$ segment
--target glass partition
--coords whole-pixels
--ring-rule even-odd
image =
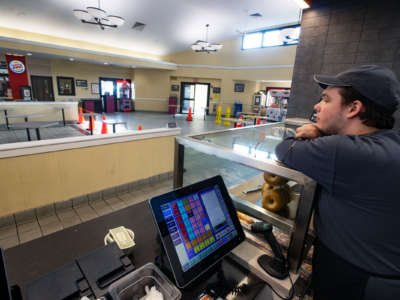
[[[174,188],[179,187],[196,179],[202,179],[213,176],[219,171],[226,183],[237,210],[273,225],[288,236],[290,241],[287,247],[287,253],[290,269],[296,272],[300,265],[305,254],[311,245],[313,234],[309,227],[312,211],[312,206],[316,184],[312,179],[297,171],[287,167],[276,160],[275,149],[276,145],[285,138],[294,135],[297,124],[288,124],[281,122],[262,125],[218,131],[176,138],[174,180]],[[276,175],[284,179],[281,186],[269,187],[275,191],[259,191],[271,185],[264,180],[264,171],[274,177]],[[200,175],[205,178],[194,176],[196,165],[205,164],[206,160],[211,168]],[[196,161],[185,161],[185,152],[189,155],[194,151],[201,153]],[[274,205],[275,197],[282,198],[285,203],[277,209]],[[247,173],[249,178],[237,176],[235,172]]]

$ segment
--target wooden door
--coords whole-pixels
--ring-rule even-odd
[[[54,95],[53,88],[52,77],[42,76],[31,76],[32,89],[33,95],[33,99],[40,101],[54,101]]]

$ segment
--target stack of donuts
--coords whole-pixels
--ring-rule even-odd
[[[284,178],[265,172],[264,173],[264,178],[265,182],[262,187],[261,193],[262,195],[262,204],[263,208],[273,212],[278,212],[284,208],[290,201],[290,188],[287,183],[288,180]]]

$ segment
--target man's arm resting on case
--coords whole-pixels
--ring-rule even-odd
[[[278,159],[289,167],[297,170],[312,178],[321,184],[330,187],[332,180],[335,161],[336,146],[338,142],[338,136],[325,136],[327,137],[315,138],[310,138],[306,139],[302,138],[297,139],[291,138],[286,139],[276,146],[275,153]],[[316,132],[312,128],[308,127],[298,133],[304,136],[315,136]]]
[[[314,124],[306,124],[296,129],[296,134],[295,139],[314,139],[326,135]]]

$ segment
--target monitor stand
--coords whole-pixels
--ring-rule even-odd
[[[10,287],[12,300],[23,300],[22,297],[22,295],[20,287],[18,285],[14,285]]]
[[[156,239],[156,240],[160,250],[159,255],[157,255],[154,262],[157,267],[172,281],[170,282],[175,282],[175,281],[170,264],[169,260],[167,256],[160,237],[158,233]]]
[[[220,297],[224,298],[230,293],[239,291],[237,287],[238,283],[237,281],[231,278],[227,278],[225,275],[224,269],[222,266],[222,260],[221,260],[213,266],[206,272],[199,277],[187,287],[183,290],[188,290],[199,289],[199,288],[214,298]],[[155,258],[155,263],[166,276],[173,282],[175,281],[170,264],[169,260],[166,254],[159,235],[157,235],[157,241],[160,246],[160,251],[159,255]],[[204,289],[204,283],[206,284]]]
[[[222,267],[222,261],[221,261],[217,263],[216,267],[216,271],[217,277],[215,281],[212,281],[208,283],[205,289],[206,293],[215,298],[221,297],[221,298],[225,299],[226,296],[231,293],[235,292],[238,288],[238,282],[235,280],[231,278],[227,278]],[[212,270],[208,273],[212,274]]]

